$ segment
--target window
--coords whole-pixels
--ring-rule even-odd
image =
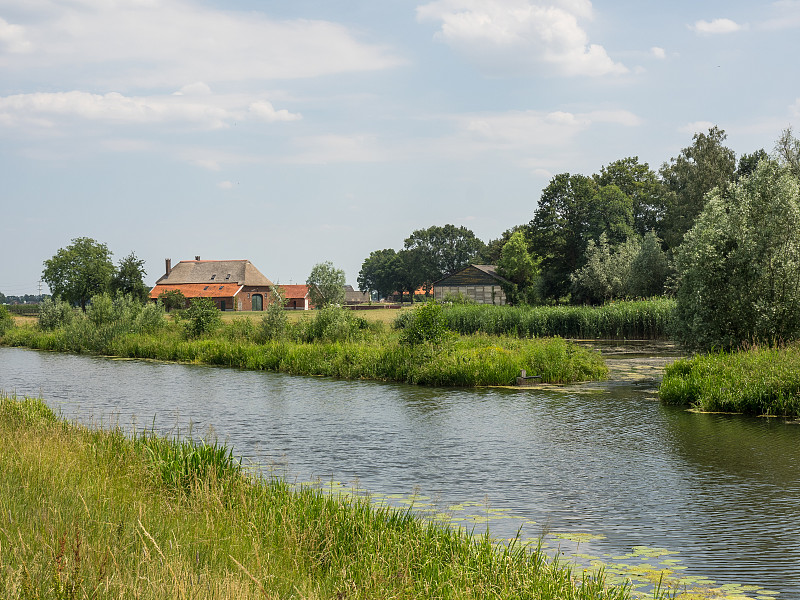
[[[229,280],[231,276],[231,275],[232,274],[227,274],[226,278],[224,279]]]
[[[224,286],[219,286],[219,288],[217,289],[222,290]]]
[[[206,290],[208,290],[209,286],[205,286],[204,288],[204,292]]]
[[[216,274],[212,274],[211,278],[210,278],[212,281],[215,280],[216,276]]]

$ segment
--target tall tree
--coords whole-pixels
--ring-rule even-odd
[[[504,285],[504,292],[508,302],[512,304],[531,303],[535,300],[534,284],[539,272],[539,266],[540,260],[535,258],[530,255],[525,237],[522,230],[518,229],[511,236],[507,243],[502,247],[501,256],[497,263],[499,275],[509,281],[511,285]]]
[[[693,226],[696,219],[705,206],[707,193],[716,188],[724,189],[727,184],[733,180],[736,167],[735,153],[723,144],[727,136],[723,130],[714,125],[706,134],[700,133],[694,134],[692,145],[683,149],[677,158],[673,158],[662,166],[660,173],[663,183],[667,189],[666,213],[664,218],[663,237],[667,247],[675,249],[681,243],[686,232]]]
[[[637,156],[617,160],[602,168],[599,174],[594,175],[595,181],[601,186],[616,185],[632,202],[633,229],[638,235],[643,235],[648,231],[658,231],[664,216],[666,198],[664,189],[656,173],[651,169],[647,163],[640,163]]]
[[[401,302],[402,300],[402,292],[405,291],[409,293],[412,304],[414,300],[414,295],[418,288],[430,280],[425,278],[424,269],[428,259],[423,249],[419,248],[413,248],[399,251],[396,257],[397,272],[396,272],[398,289],[401,293]]]
[[[146,302],[148,298],[148,289],[144,282],[144,277],[146,274],[144,267],[144,260],[137,258],[133,251],[129,255],[119,261],[117,269],[111,281],[111,293],[121,293],[129,295],[142,302]]]
[[[414,231],[405,241],[405,250],[411,250],[420,249],[420,267],[424,273],[424,283],[430,284],[446,275],[457,271],[471,263],[485,245],[471,230],[465,227],[456,227],[450,223],[443,226],[435,226]]]
[[[361,290],[370,292],[374,291],[378,293],[380,297],[386,297],[398,290],[400,262],[394,249],[385,249],[371,252],[369,257],[363,263],[357,281]]]
[[[309,295],[311,300],[318,309],[327,306],[337,304],[343,304],[345,297],[345,274],[343,270],[335,268],[332,262],[327,261],[314,265],[305,283],[309,286]]]
[[[50,259],[44,261],[43,279],[48,285],[54,297],[59,297],[73,305],[79,305],[85,310],[87,302],[93,295],[107,292],[115,271],[110,252],[105,244],[86,237],[72,239],[71,245],[61,249]]]
[[[793,134],[791,126],[784,130],[779,138],[776,142],[774,150],[777,155],[780,162],[788,167],[795,177],[800,178],[800,141]]]

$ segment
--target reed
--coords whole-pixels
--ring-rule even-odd
[[[670,299],[659,298],[645,301],[620,301],[597,307],[579,306],[530,306],[454,305],[446,307],[443,312],[448,328],[463,335],[478,333],[523,337],[528,338],[557,336],[576,339],[668,339],[671,335],[675,302]],[[394,326],[402,329],[411,318],[410,312],[398,316]]]
[[[118,430],[93,430],[61,421],[40,401],[0,395],[0,541],[0,591],[10,600],[84,598],[195,599],[242,598],[386,599],[447,598],[457,599],[516,598],[575,600],[626,600],[630,595],[626,586],[606,586],[602,573],[578,572],[547,558],[539,546],[496,542],[488,534],[477,537],[418,517],[406,510],[374,506],[365,498],[329,495],[313,488],[291,486],[279,478],[247,476],[240,471],[220,469],[219,455],[200,453],[183,482],[163,477],[160,456],[184,453],[182,442],[149,436],[130,439]],[[222,465],[237,464],[226,450]]]
[[[800,416],[800,348],[797,344],[781,347],[764,347],[754,346],[738,351],[703,354],[678,361],[667,367],[659,391],[660,398],[667,404],[692,406],[700,410],[714,412],[728,412],[760,415]]]

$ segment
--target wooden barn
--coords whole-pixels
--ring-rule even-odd
[[[170,290],[179,290],[187,299],[198,298],[211,298],[221,310],[258,311],[264,310],[269,301],[269,295],[273,286],[272,282],[266,277],[248,260],[200,260],[199,255],[195,260],[181,261],[172,268],[171,259],[166,259],[166,272],[156,283],[150,294],[150,298],[155,301],[162,292]]]
[[[446,296],[460,294],[480,304],[506,305],[506,297],[501,284],[510,283],[496,272],[497,267],[493,265],[470,265],[433,283],[434,299],[440,302],[444,300]]]

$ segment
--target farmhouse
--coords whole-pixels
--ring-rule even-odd
[[[156,283],[150,294],[150,298],[154,300],[163,292],[171,290],[179,290],[187,299],[196,298],[211,298],[221,310],[260,311],[266,307],[273,284],[249,260],[201,260],[198,255],[195,260],[181,261],[172,268],[171,259],[166,259],[166,272]]]
[[[493,265],[470,265],[433,283],[434,293],[434,299],[441,302],[449,295],[456,295],[460,294],[479,304],[485,304],[506,305],[506,297],[501,285],[510,283],[496,272],[497,267]]]
[[[314,307],[310,299],[308,285],[302,284],[295,284],[291,285],[279,285],[277,286],[283,295],[285,302],[285,308],[293,310],[308,310]]]

